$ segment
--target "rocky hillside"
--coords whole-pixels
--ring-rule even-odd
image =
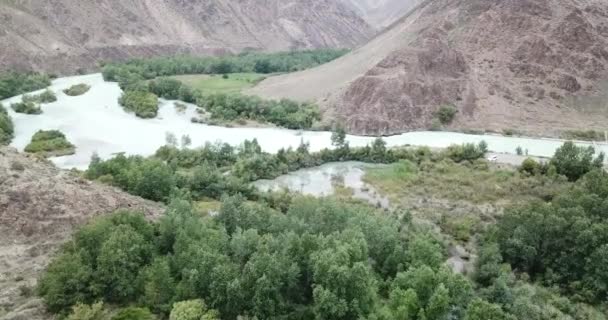
[[[126,194],[114,188],[84,180],[75,174],[57,169],[51,164],[16,152],[12,149],[0,147],[0,319],[43,319],[48,318],[40,301],[34,298],[32,292],[38,277],[48,262],[50,257],[70,236],[75,227],[84,223],[97,215],[109,213],[121,208],[128,208],[142,211],[150,217],[158,216],[162,209],[160,205]]]
[[[340,0],[344,3],[352,8],[357,12],[372,26],[378,30],[381,30],[389,26],[400,18],[423,0]]]
[[[66,73],[93,68],[98,61],[121,59],[137,56],[165,55],[178,53],[209,54],[240,51],[245,49],[266,50],[282,50],[327,47],[353,47],[367,41],[373,34],[373,30],[359,15],[336,0],[270,0],[266,1],[248,0],[237,1],[225,0],[188,1],[180,0],[102,0],[94,1],[60,0],[39,1],[35,0],[7,0],[0,2],[0,43],[7,44],[0,47],[0,69],[17,68],[26,69],[33,68]]]
[[[430,128],[441,105],[453,105],[459,110],[449,129],[503,130],[508,129],[555,136],[558,131],[572,129],[590,129],[605,130],[608,124],[608,2],[601,0],[427,0],[388,30],[354,52],[329,64],[299,73],[268,79],[252,92],[266,96],[279,97],[283,96],[306,100],[319,100],[326,108],[326,115],[344,123],[351,132],[362,134],[387,134]]]

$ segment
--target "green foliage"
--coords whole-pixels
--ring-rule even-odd
[[[14,126],[11,118],[6,110],[2,104],[0,104],[0,145],[8,145],[11,141],[14,136]]]
[[[20,113],[33,115],[37,115],[42,113],[42,110],[39,105],[31,101],[27,101],[29,102],[19,102],[11,104],[11,107],[15,112]]]
[[[199,299],[194,299],[196,300],[191,300],[179,302],[174,304],[169,317],[169,320],[215,320],[220,318],[216,310],[207,310],[207,307],[203,300]]]
[[[317,106],[312,104],[304,103],[299,103],[291,100],[283,99],[278,101],[272,100],[265,100],[255,96],[248,96],[237,94],[212,94],[210,95],[202,95],[197,98],[197,105],[202,108],[211,113],[213,119],[217,119],[227,121],[233,121],[239,119],[250,119],[262,122],[269,122],[286,128],[295,129],[306,129],[311,127],[314,122],[320,120],[320,114]]]
[[[104,309],[104,305],[103,302],[97,302],[97,303],[90,305],[83,304],[79,303],[72,308],[72,311],[66,319],[69,320],[107,320],[107,313]]]
[[[46,156],[54,156],[72,154],[76,151],[74,145],[69,142],[63,133],[57,130],[40,130],[34,134],[30,143],[25,148],[25,152],[40,154]]]
[[[562,133],[561,138],[566,139],[574,140],[593,141],[605,141],[605,135],[603,132],[592,130],[567,130]]]
[[[28,95],[26,94],[22,96],[22,101],[25,103],[32,102],[37,104],[44,103],[49,103],[57,101],[56,95],[50,90],[48,89],[46,90],[40,94],[36,95]]]
[[[82,84],[77,84],[63,90],[64,93],[69,96],[79,96],[84,94],[89,91],[91,87],[87,84],[81,83]]]
[[[121,81],[126,77],[135,77],[141,79],[153,79],[158,77],[185,74],[211,74],[246,73],[256,72],[261,73],[290,72],[306,69],[331,61],[345,54],[349,50],[333,49],[319,49],[314,50],[268,53],[246,52],[238,55],[219,57],[174,57],[133,60],[122,64],[108,64],[104,66],[102,71],[105,81]]]
[[[605,156],[602,152],[594,159],[595,151],[593,147],[580,147],[569,141],[564,143],[561,147],[557,149],[550,163],[550,164],[556,168],[558,174],[564,175],[571,181],[576,181],[588,172],[596,168],[602,168]]]
[[[506,262],[510,263],[516,270],[527,273],[534,279],[541,279],[551,285],[560,286],[565,292],[576,294],[578,298],[590,302],[602,301],[608,293],[608,288],[602,284],[608,281],[605,265],[608,243],[608,222],[604,213],[608,199],[608,174],[598,169],[588,173],[571,188],[560,194],[551,203],[534,203],[510,210],[499,220],[496,238],[500,251]]]
[[[0,100],[12,97],[21,94],[41,89],[48,87],[51,83],[50,79],[48,75],[33,73],[25,73],[9,72],[9,73],[0,73]]]
[[[392,216],[378,215],[370,207],[345,204],[330,200],[294,199],[283,214],[266,206],[248,203],[241,197],[225,198],[217,220],[200,218],[186,201],[172,201],[165,216],[155,223],[145,221],[142,216],[123,212],[96,220],[80,230],[52,263],[40,281],[40,294],[52,312],[66,311],[78,303],[91,303],[100,299],[121,305],[150,306],[154,312],[171,319],[220,319],[219,314],[209,308],[218,309],[222,319],[236,319],[240,314],[260,318],[297,318],[342,319],[365,318],[381,306],[383,294],[379,284],[397,277],[395,286],[405,290],[413,288],[429,314],[438,316],[458,312],[471,289],[459,277],[436,269],[440,262],[426,256],[429,247],[444,252],[442,247],[422,245],[429,242],[428,236],[414,231]],[[430,272],[430,282],[417,282],[413,280]],[[407,271],[414,263],[425,271]],[[423,261],[431,261],[432,268]],[[127,313],[123,309],[117,316]]]
[[[158,110],[158,99],[155,94],[144,91],[131,91],[127,90],[129,91],[125,91],[119,99],[119,104],[123,106],[125,110],[133,112],[140,118],[152,118],[156,117]]]
[[[482,141],[477,145],[470,143],[465,144],[461,145],[454,145],[447,148],[446,152],[448,157],[455,161],[455,162],[472,161],[483,157],[487,151],[487,143],[484,142],[486,141]]]
[[[130,307],[119,310],[110,320],[155,320],[156,318],[148,309],[142,308],[133,307]]]
[[[101,179],[125,190],[133,194],[155,201],[165,201],[176,186],[177,178],[174,171],[165,163],[156,159],[148,159],[138,156],[125,157],[124,155],[119,155],[114,158],[106,161],[103,161],[94,155],[86,175],[90,179]]]
[[[458,111],[454,106],[449,105],[445,105],[440,107],[436,114],[437,117],[441,124],[442,124],[446,125],[451,123],[456,115]]]
[[[474,299],[470,304],[467,309],[467,314],[464,320],[507,320],[509,319],[499,305],[493,304],[487,302],[480,299]]]

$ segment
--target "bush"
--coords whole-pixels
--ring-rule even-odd
[[[57,101],[56,95],[50,90],[47,89],[42,93],[38,95],[26,95],[28,94],[23,95],[22,100],[24,103],[31,102],[39,104],[42,103],[49,103]]]
[[[157,116],[158,108],[158,99],[155,94],[143,91],[125,91],[119,99],[119,104],[123,106],[127,110],[135,113],[137,117],[144,118],[153,118]]]
[[[11,107],[15,112],[20,113],[33,115],[37,115],[42,113],[42,110],[39,105],[31,101],[27,101],[29,102],[20,102],[11,104]]]
[[[41,130],[34,134],[30,143],[25,148],[24,152],[40,154],[48,157],[53,156],[67,155],[75,153],[75,147],[66,138],[64,134],[57,130],[53,130],[47,131]]]
[[[72,312],[70,314],[67,318],[67,320],[107,320],[107,313],[104,309],[103,302],[99,302],[92,305],[88,305],[79,303],[72,308]]]
[[[169,317],[169,320],[208,320],[219,319],[217,312],[212,310],[208,311],[206,305],[203,300],[199,299],[195,300],[191,300],[175,303]]]
[[[6,110],[2,104],[0,104],[0,145],[9,145],[14,135],[14,126],[11,118]]]
[[[117,312],[117,314],[112,317],[111,320],[155,320],[156,318],[149,310],[145,308],[130,307],[128,308],[124,308]]]
[[[71,96],[79,96],[84,94],[89,91],[91,87],[89,85],[82,83],[83,84],[79,84],[71,86],[71,87],[64,90],[63,91],[66,95]]]
[[[41,89],[49,86],[51,83],[50,77],[48,75],[33,73],[24,73],[10,72],[0,74],[0,100],[12,97],[21,94]]]
[[[454,106],[446,105],[445,106],[441,106],[436,115],[440,122],[445,125],[450,124],[453,120],[458,111]]]
[[[461,145],[455,145],[448,147],[446,151],[447,155],[451,159],[456,162],[469,161],[475,160],[483,157],[487,151],[487,143],[484,142],[486,141],[482,141],[477,145],[470,143],[465,144]]]

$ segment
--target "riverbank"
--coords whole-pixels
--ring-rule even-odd
[[[94,152],[103,159],[107,159],[118,153],[147,156],[152,154],[161,146],[165,144],[168,132],[178,138],[188,136],[191,141],[191,147],[203,146],[207,143],[224,142],[234,146],[239,145],[246,140],[256,139],[264,151],[274,153],[283,148],[296,148],[303,142],[309,144],[312,152],[331,147],[331,132],[291,130],[277,128],[225,127],[193,123],[190,120],[197,115],[195,106],[187,103],[184,112],[178,112],[174,106],[174,101],[161,101],[158,118],[145,120],[125,112],[117,103],[122,92],[116,83],[103,81],[101,73],[55,79],[49,89],[57,94],[58,101],[42,105],[43,113],[39,115],[30,115],[18,114],[8,108],[15,125],[15,137],[11,145],[22,151],[36,131],[59,129],[76,147],[76,154],[51,159],[58,167],[86,169]],[[454,144],[487,142],[489,151],[504,154],[515,154],[518,147],[527,152],[529,156],[550,157],[565,140],[540,138],[511,137],[494,135],[478,135],[450,132],[410,132],[384,138],[387,147],[412,146],[427,146],[433,148],[445,148]],[[88,93],[77,97],[69,97],[61,91],[79,82],[92,86]],[[372,144],[374,137],[367,137],[347,135],[346,139],[352,147],[360,147]],[[20,101],[21,97],[17,96],[3,101],[6,106],[13,102]],[[598,151],[608,152],[608,145],[596,145]],[[587,142],[580,142],[579,145],[594,145]]]

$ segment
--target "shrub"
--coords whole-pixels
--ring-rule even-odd
[[[538,162],[531,158],[528,158],[524,160],[519,168],[519,172],[525,173],[529,175],[535,175],[540,173],[541,171],[541,166]]]
[[[155,320],[156,318],[147,308],[128,307],[120,310],[117,314],[112,317],[111,320]]]
[[[217,312],[212,310],[208,312],[206,305],[203,300],[199,299],[191,300],[179,302],[175,303],[171,311],[170,315],[169,320],[206,320],[219,319]]]
[[[21,94],[41,89],[47,87],[51,84],[50,78],[48,75],[33,73],[24,73],[10,72],[0,74],[0,100],[15,96]]]
[[[97,302],[97,303],[90,305],[80,303],[76,305],[72,308],[72,312],[70,314],[67,318],[67,320],[107,320],[107,314],[104,308],[103,302]]]
[[[63,133],[57,130],[51,130],[47,131],[41,130],[34,134],[30,143],[25,148],[25,152],[32,153],[41,154],[45,156],[56,156],[74,154],[75,150],[75,146],[68,141]]]
[[[23,95],[22,100],[23,102],[28,103],[26,102],[41,103],[49,103],[57,101],[56,95],[50,90],[46,89],[48,90],[46,90],[40,94],[36,95]]]
[[[91,87],[86,84],[82,83],[80,84],[74,85],[62,91],[67,95],[70,96],[78,96],[82,95],[90,90]]]
[[[158,108],[158,99],[156,95],[152,93],[143,91],[125,91],[121,97],[120,96],[119,103],[127,110],[133,112],[140,118],[153,118],[157,116]]]
[[[0,104],[0,145],[6,145],[10,144],[14,134],[14,126],[11,118],[6,110],[2,104]]]
[[[440,122],[445,125],[450,124],[453,120],[458,111],[454,106],[448,105],[444,105],[446,106],[441,106],[436,115]]]
[[[41,114],[42,110],[39,105],[31,101],[27,101],[29,102],[20,102],[11,104],[11,107],[15,112],[20,113],[34,115]]]

